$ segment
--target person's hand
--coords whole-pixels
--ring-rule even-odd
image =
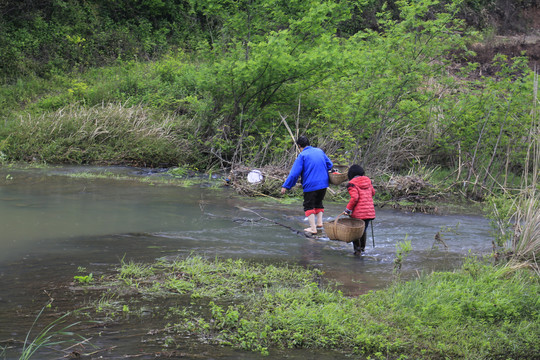
[[[349,215],[349,217],[352,213],[352,211],[348,209],[345,209],[343,213],[345,215]]]
[[[282,195],[286,193],[287,189],[284,187],[281,188],[281,193]]]

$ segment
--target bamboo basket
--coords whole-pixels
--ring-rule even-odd
[[[341,214],[333,221],[323,223],[323,228],[330,240],[338,240],[346,242],[350,242],[357,239],[361,238],[364,232],[365,226],[364,221],[360,219],[346,218],[339,218],[344,214]]]
[[[344,165],[334,165],[333,168],[338,171],[336,172],[330,172],[329,175],[329,180],[331,184],[338,185],[347,180],[348,178],[347,172],[348,170],[348,166]]]

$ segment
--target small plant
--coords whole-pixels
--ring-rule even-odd
[[[81,284],[87,284],[91,283],[94,279],[93,278],[93,274],[91,273],[87,275],[78,275],[74,276],[74,280]]]
[[[448,226],[441,226],[440,231],[438,231],[434,237],[435,241],[432,246],[432,250],[438,247],[437,244],[441,244],[447,251],[449,247],[445,241],[445,233],[451,233],[457,235],[459,234],[458,230],[459,226],[459,221],[454,227]]]
[[[167,173],[173,177],[180,178],[181,178],[185,177],[188,173],[188,169],[185,167],[179,167],[171,169],[167,172]]]
[[[394,266],[393,273],[399,277],[399,275],[401,271],[403,262],[411,250],[412,250],[411,241],[407,241],[408,234],[405,238],[405,241],[401,242],[398,242],[396,245],[397,250],[396,253],[396,257],[394,260]]]
[[[51,302],[50,302],[40,310],[27,334],[24,342],[22,352],[19,360],[24,360],[32,358],[40,348],[51,347],[68,342],[69,340],[56,339],[63,336],[78,337],[84,341],[88,341],[85,338],[68,330],[81,322],[76,322],[58,329],[58,328],[71,313],[67,313],[52,322],[46,326],[37,334],[33,340],[30,340],[31,332],[46,308],[50,308]]]
[[[490,221],[496,241],[497,247],[508,247],[512,240],[514,233],[513,228],[513,218],[519,209],[517,202],[519,202],[517,198],[506,195],[492,196],[487,199],[487,217]]]
[[[4,152],[0,151],[0,164],[4,165],[5,164],[9,161],[8,160],[7,156]]]
[[[132,262],[126,263],[123,258],[121,262],[120,274],[120,278],[125,280],[128,279],[134,279],[146,276],[153,274],[152,266],[148,265],[140,264]]]
[[[483,268],[483,266],[479,260],[477,255],[474,255],[470,249],[467,257],[466,257],[462,266],[463,271],[469,274],[473,279],[477,279],[478,276],[480,272]]]

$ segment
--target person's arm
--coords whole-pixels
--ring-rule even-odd
[[[303,158],[300,154],[295,161],[286,180],[282,186],[282,191],[281,189],[282,194],[284,194],[286,190],[291,189],[296,183],[298,179],[302,173],[303,165]]]
[[[329,159],[327,155],[325,153],[325,162],[327,171],[330,171],[333,167],[333,162]]]
[[[351,215],[359,200],[360,196],[359,197],[359,192],[356,186],[350,184],[347,188],[350,195],[350,199],[346,207],[346,210],[343,212],[347,214],[347,215]]]

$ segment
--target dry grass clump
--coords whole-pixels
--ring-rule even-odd
[[[9,141],[10,157],[21,160],[37,160],[53,163],[87,163],[128,164],[149,166],[177,164],[182,155],[179,149],[186,148],[179,139],[175,123],[171,118],[156,115],[141,106],[126,107],[119,102],[90,107],[74,105],[35,117],[22,118],[14,128]]]
[[[45,114],[38,118],[21,119],[21,124],[28,131],[28,135],[37,137],[45,135],[55,138],[61,135],[66,135],[69,141],[83,143],[83,142],[104,143],[113,139],[117,139],[128,136],[160,138],[174,141],[171,131],[173,124],[171,120],[166,118],[157,121],[141,106],[126,107],[122,104],[113,103],[87,108],[79,106],[72,106],[50,113]]]
[[[514,235],[511,240],[509,247],[511,254],[509,266],[514,267],[520,267],[527,266],[533,268],[540,276],[540,268],[538,264],[538,255],[540,252],[540,200],[536,196],[525,201],[524,205],[518,208],[515,214],[515,218]]]
[[[393,198],[405,198],[412,197],[418,195],[423,191],[432,188],[432,185],[426,181],[421,177],[416,175],[398,176],[391,176],[387,183],[383,185],[386,191],[387,191],[391,194]]]
[[[522,191],[518,199],[518,204],[517,209],[514,215],[515,222],[514,231],[510,246],[510,250],[513,254],[509,265],[516,267],[525,265],[532,267],[540,276],[540,268],[538,264],[538,256],[540,249],[540,195],[538,191],[540,189],[538,180],[540,172],[540,134],[538,130],[539,113],[538,106],[540,102],[538,98],[538,73],[535,71],[534,92],[534,102],[533,111],[531,115],[535,125],[531,130],[529,147],[526,160],[526,164],[531,164],[532,173],[529,173],[529,166],[525,167],[523,178]]]

